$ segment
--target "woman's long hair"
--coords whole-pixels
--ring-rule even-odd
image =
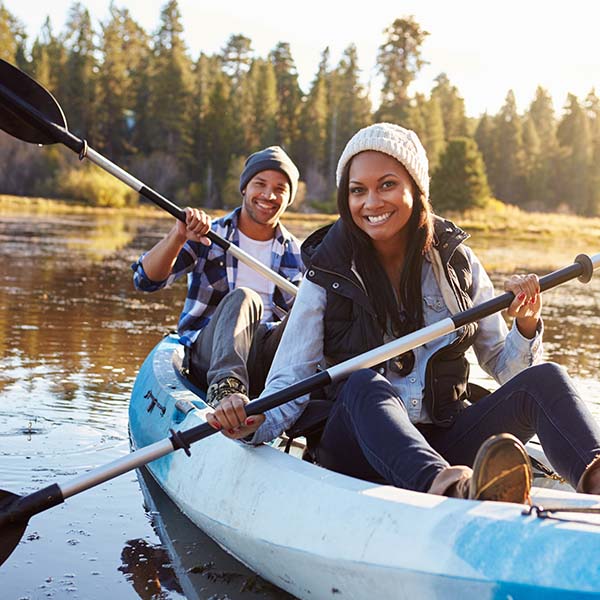
[[[349,172],[352,159],[345,166],[339,183],[337,197],[338,210],[342,220],[350,235],[354,264],[365,285],[383,331],[387,331],[391,323],[391,334],[398,337],[423,326],[421,275],[424,254],[430,248],[433,241],[433,221],[430,203],[411,177],[413,189],[413,209],[407,225],[407,248],[400,281],[400,307],[388,277],[378,259],[369,236],[355,224],[349,209]]]

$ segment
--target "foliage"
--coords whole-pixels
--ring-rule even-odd
[[[84,167],[74,167],[58,174],[55,187],[61,197],[100,207],[122,207],[133,204],[136,200],[136,194],[129,188],[104,171],[94,166]]]
[[[503,201],[532,210],[562,210],[584,215],[600,215],[600,100],[593,89],[583,100],[571,95],[557,115],[548,91],[539,86],[528,109],[520,114],[511,90],[498,113],[467,118],[464,99],[445,73],[439,73],[429,93],[413,93],[411,89],[427,62],[423,47],[429,35],[412,16],[397,17],[382,33],[375,69],[379,72],[380,89],[365,88],[355,45],[346,47],[336,65],[328,48],[324,48],[309,90],[302,91],[289,43],[281,41],[264,57],[256,55],[251,38],[233,33],[216,54],[202,54],[193,60],[183,40],[183,23],[177,0],[164,0],[157,30],[148,34],[131,16],[128,10],[111,3],[107,20],[95,28],[84,2],[71,5],[63,31],[54,32],[47,17],[37,37],[29,41],[23,25],[0,2],[0,56],[30,73],[56,96],[68,117],[69,129],[168,197],[217,210],[234,202],[240,159],[268,144],[282,145],[298,165],[305,188],[305,210],[315,206],[335,212],[335,172],[338,158],[348,140],[357,130],[376,120],[390,120],[417,131],[427,151],[431,170],[440,185],[440,166],[450,141],[458,137],[474,139],[483,158],[491,192]],[[52,148],[43,152],[0,135],[0,192],[56,196],[60,191],[53,187],[67,169],[61,154]],[[461,175],[449,172],[447,176],[455,179]]]
[[[431,183],[431,200],[433,208],[438,212],[442,212],[446,210],[457,210],[462,211],[469,208],[484,206],[490,194],[483,159],[474,140],[470,138],[461,137],[450,140],[442,157],[438,168],[434,173]]]

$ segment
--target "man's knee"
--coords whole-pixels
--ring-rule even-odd
[[[258,315],[258,321],[262,316],[264,308],[261,297],[257,292],[249,288],[243,287],[239,288],[236,288],[225,296],[221,302],[226,304],[226,306],[234,308],[241,312]]]

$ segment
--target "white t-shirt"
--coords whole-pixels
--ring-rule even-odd
[[[235,286],[236,288],[245,287],[252,289],[259,294],[263,302],[264,310],[262,322],[267,322],[271,321],[273,316],[272,295],[274,291],[274,283],[244,263],[238,260],[237,276]],[[239,247],[248,254],[266,266],[271,268],[272,264],[272,255],[273,239],[265,241],[258,241],[248,237],[238,230],[239,238]]]

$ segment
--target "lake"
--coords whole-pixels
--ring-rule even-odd
[[[23,495],[55,482],[60,483],[95,466],[106,464],[128,452],[127,405],[137,370],[147,354],[164,334],[175,328],[185,294],[185,282],[150,296],[133,290],[130,264],[170,228],[169,219],[134,219],[111,215],[102,216],[26,215],[5,214],[0,220],[0,487]],[[0,596],[9,599],[66,598],[89,600],[109,598],[244,598],[290,598],[286,593],[259,579],[194,529],[150,479],[142,486],[133,472],[70,498],[62,505],[33,517],[18,548],[0,569]],[[545,357],[566,366],[600,419],[600,277],[585,285],[573,281],[544,294]],[[507,272],[533,270],[541,274],[570,263],[579,252],[597,253],[599,248],[579,248],[575,231],[572,239],[549,244],[499,242],[475,235],[470,243],[500,286]],[[307,231],[289,226],[301,236]]]

